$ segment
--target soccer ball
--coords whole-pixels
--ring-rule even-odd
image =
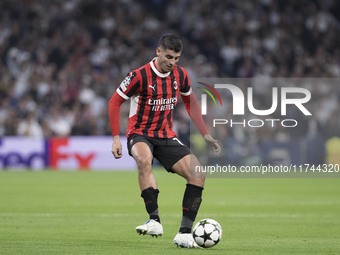
[[[200,247],[207,248],[213,247],[215,245],[219,242],[222,236],[222,229],[220,224],[216,221],[212,219],[206,218],[207,219],[203,219],[196,223],[196,225],[194,226],[192,234],[195,241]]]

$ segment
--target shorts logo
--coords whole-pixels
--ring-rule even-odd
[[[129,143],[130,145],[130,147],[133,143],[133,139],[131,139]]]

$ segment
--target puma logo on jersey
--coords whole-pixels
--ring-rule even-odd
[[[156,85],[156,84],[152,85],[150,85],[148,86],[154,90],[152,91],[155,91]]]

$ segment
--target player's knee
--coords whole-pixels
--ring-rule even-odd
[[[201,172],[191,171],[185,176],[187,182],[198,186],[204,186],[205,178],[206,178],[205,174]]]
[[[135,159],[135,160],[137,164],[138,168],[142,169],[149,168],[151,167],[152,163],[152,158],[147,156],[138,156],[133,158]]]

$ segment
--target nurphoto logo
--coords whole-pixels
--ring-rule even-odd
[[[216,97],[222,107],[223,104],[222,99],[223,93],[231,95],[232,105],[232,116],[245,117],[242,119],[213,118],[212,123],[213,128],[219,125],[239,126],[259,128],[265,125],[265,124],[273,127],[278,124],[284,127],[296,127],[298,124],[298,120],[293,118],[285,118],[288,114],[288,107],[293,107],[305,116],[312,116],[312,114],[305,105],[311,100],[311,93],[308,89],[300,87],[272,87],[270,98],[267,99],[271,101],[270,107],[265,109],[258,109],[254,106],[255,96],[253,87],[247,87],[244,93],[237,85],[217,83],[213,85],[213,86],[202,82],[198,83],[206,87],[198,88],[203,92],[201,95],[201,115],[207,115],[208,111],[208,105],[207,94],[210,97],[215,105],[217,104]],[[259,116],[259,118],[245,118],[247,116]],[[273,118],[273,116],[280,116],[280,118]],[[229,98],[224,100],[231,100]]]

